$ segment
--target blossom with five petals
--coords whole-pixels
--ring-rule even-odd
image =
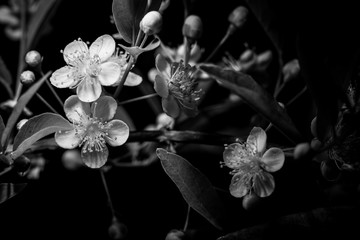
[[[275,186],[275,182],[271,173],[279,170],[284,165],[285,155],[281,149],[273,147],[265,151],[267,136],[265,131],[259,127],[254,127],[251,131],[247,139],[246,143],[241,144],[239,143],[233,143],[226,147],[223,153],[224,162],[222,164],[234,170],[230,172],[233,175],[229,189],[231,194],[235,197],[240,198],[254,191],[259,197],[267,197],[273,193]]]
[[[178,117],[182,109],[187,116],[194,116],[197,114],[198,110],[197,106],[201,96],[201,89],[196,91],[197,82],[194,76],[196,69],[195,67],[188,65],[190,64],[185,65],[183,61],[170,63],[160,54],[158,54],[155,61],[156,66],[158,73],[155,78],[154,89],[162,99],[162,106],[165,113],[174,118]]]
[[[88,47],[86,43],[79,39],[72,42],[66,46],[63,52],[64,59],[67,65],[55,71],[50,78],[51,83],[58,88],[75,88],[79,99],[84,102],[92,102],[96,100],[100,97],[102,90],[102,86],[112,86],[118,79],[121,72],[121,68],[119,64],[113,61],[108,61],[115,51],[115,40],[109,35],[103,35],[98,38]]]
[[[67,149],[72,149],[82,145],[81,157],[86,166],[93,168],[99,168],[106,163],[109,153],[106,143],[107,143],[111,146],[121,146],[127,141],[129,134],[129,128],[126,123],[118,119],[113,119],[115,115],[117,107],[117,103],[116,100],[109,96],[102,96],[96,101],[90,104],[90,103],[80,101],[76,95],[72,95],[64,102],[64,110],[67,117],[73,124],[73,129],[61,131],[55,133],[55,142],[61,147]]]

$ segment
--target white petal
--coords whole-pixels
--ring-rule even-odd
[[[138,86],[140,83],[141,85],[142,79],[143,81],[142,77],[132,72],[129,72],[129,73],[126,80],[124,84],[126,86]]]
[[[77,95],[73,95],[66,99],[66,100],[64,104],[64,111],[67,117],[70,121],[74,123],[77,122],[83,122],[85,118],[86,120],[87,116],[91,114],[90,109],[90,105],[91,104],[80,101],[80,100]]]
[[[86,43],[81,40],[75,40],[67,45],[64,50],[63,52],[63,56],[66,63],[73,66],[77,66],[78,63],[77,60],[85,55],[85,56],[89,54],[88,45],[87,47]]]
[[[282,168],[282,167],[284,163],[285,157],[284,153],[281,149],[277,148],[269,148],[264,154],[261,159],[261,162],[264,163],[264,167],[266,171],[270,172],[274,172],[277,171]]]
[[[96,79],[89,77],[88,78],[82,81],[77,88],[77,94],[79,99],[84,102],[92,102],[97,100],[100,96],[102,91],[102,87],[99,81]]]
[[[91,168],[99,168],[103,166],[107,161],[109,153],[107,147],[105,146],[103,150],[99,151],[95,151],[95,150],[91,152],[82,150],[81,153],[81,157],[85,165]]]
[[[112,62],[106,62],[101,64],[101,71],[99,75],[98,74],[98,79],[103,86],[110,86],[114,84],[118,79],[120,75],[121,71],[119,64]]]
[[[77,81],[72,77],[74,69],[72,69],[74,68],[69,66],[65,66],[55,71],[50,78],[50,80],[51,84],[58,88],[70,88],[76,85],[77,83]]]
[[[102,62],[106,60],[114,53],[116,44],[113,38],[109,35],[105,34],[105,35],[99,37],[91,44],[90,49],[90,56],[92,57],[96,56],[96,55],[100,57],[101,61]]]
[[[129,128],[125,122],[116,119],[109,122],[108,124],[110,127],[110,129],[108,131],[108,136],[106,137],[106,141],[109,145],[114,146],[120,146],[124,144],[127,140],[129,136]]]
[[[92,116],[96,118],[101,119],[102,122],[108,121],[112,119],[113,119],[117,109],[117,103],[115,99],[109,96],[101,96],[98,100],[91,105],[92,109],[91,112],[92,112]]]
[[[170,79],[170,75],[171,71],[170,64],[161,54],[156,55],[155,64],[158,71],[162,74],[164,78],[169,79]]]
[[[261,153],[259,154],[262,155],[266,147],[266,143],[267,137],[266,133],[262,128],[258,127],[254,127],[251,131],[247,139],[247,143],[250,145],[255,146],[257,153]]]
[[[60,131],[55,133],[55,142],[61,147],[67,149],[72,149],[78,146],[82,140],[82,138],[77,134],[76,133],[75,129],[71,129],[73,130]]]
[[[240,172],[239,172],[232,177],[231,182],[229,188],[230,193],[235,197],[240,198],[244,196],[248,193],[249,190],[248,177],[247,175]]]
[[[263,171],[261,174],[257,174],[254,178],[254,190],[256,194],[260,197],[266,197],[270,195],[271,195],[274,190],[275,186],[275,182],[273,176],[269,173]]]

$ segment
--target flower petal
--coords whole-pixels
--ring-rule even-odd
[[[247,139],[247,143],[250,145],[254,146],[256,151],[261,155],[262,155],[266,147],[266,143],[267,137],[266,133],[262,128],[258,127],[254,127],[251,131]]]
[[[142,77],[132,72],[129,72],[129,73],[126,80],[124,84],[126,86],[137,86],[141,84],[143,79],[142,78]]]
[[[238,172],[232,177],[231,182],[229,188],[230,194],[235,197],[240,198],[244,196],[248,193],[249,189],[249,186],[246,180],[247,180],[248,175],[241,173],[243,172]]]
[[[116,44],[113,38],[109,35],[106,34],[99,37],[91,44],[90,49],[90,56],[92,57],[96,56],[96,55],[100,57],[101,61],[102,62],[108,59],[113,54],[115,50]]]
[[[120,120],[116,119],[117,120],[113,120],[108,123],[108,126],[110,126],[109,130],[107,131],[108,135],[105,139],[108,144],[112,146],[120,146],[124,144],[127,140],[129,136],[129,129],[128,125],[124,122]]]
[[[238,143],[234,143],[229,145],[224,149],[223,156],[224,164],[228,167],[232,169],[237,169],[241,167],[245,163],[250,161],[245,157],[247,157],[247,153],[246,146],[243,144]]]
[[[99,75],[98,76],[99,82],[100,80],[101,85],[105,86],[109,86],[113,85],[117,81],[120,76],[121,70],[120,65],[114,62],[106,62],[101,64],[101,70]]]
[[[79,99],[84,102],[92,102],[97,100],[100,96],[102,91],[102,87],[99,81],[97,81],[97,79],[90,77],[88,77],[81,82],[80,83],[77,88],[77,94]]]
[[[61,148],[70,149],[76,148],[81,143],[82,139],[82,137],[73,129],[71,130],[61,131],[56,132],[55,135],[55,141]]]
[[[81,158],[85,165],[91,168],[99,168],[103,166],[107,161],[109,153],[109,152],[106,146],[100,151],[86,151],[82,150],[81,153]]]
[[[92,103],[91,107],[91,111],[94,118],[95,117],[99,119],[103,122],[111,120],[114,116],[116,112],[117,107],[117,103],[115,99],[109,96],[101,96],[96,102]]]
[[[89,50],[87,45],[86,44],[86,43],[81,40],[75,40],[67,45],[64,50],[63,52],[63,56],[66,63],[72,66],[76,66],[78,65],[78,61],[77,60],[85,55],[89,54]]]
[[[158,95],[164,98],[167,98],[169,93],[168,85],[167,80],[165,80],[162,76],[158,74],[155,78],[154,87],[155,90]]]
[[[260,174],[255,175],[254,180],[254,190],[256,194],[260,197],[266,197],[270,195],[271,195],[274,190],[275,186],[275,182],[273,177],[271,174],[264,171]]]
[[[156,67],[159,72],[163,75],[163,77],[170,79],[170,74],[171,70],[170,67],[170,63],[160,54],[159,53],[156,57],[155,62]]]
[[[165,113],[174,118],[178,117],[180,114],[180,108],[175,98],[171,95],[170,95],[166,98],[162,98],[162,106]]]
[[[270,172],[274,172],[277,171],[282,168],[282,167],[284,163],[285,157],[284,153],[281,149],[277,148],[269,148],[264,154],[261,159],[261,162],[264,163],[264,167],[266,171]]]
[[[70,121],[74,123],[76,122],[80,122],[84,121],[91,112],[90,109],[90,104],[80,101],[80,100],[77,95],[73,95],[66,99],[66,100],[64,104],[64,111],[67,117]]]
[[[77,81],[72,77],[74,69],[72,67],[68,66],[65,66],[55,71],[50,78],[50,80],[51,84],[58,88],[67,88],[75,86],[77,83]]]

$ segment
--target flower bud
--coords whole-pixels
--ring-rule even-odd
[[[299,75],[300,69],[299,61],[296,59],[293,60],[285,64],[282,69],[283,77],[284,82],[288,82],[293,79]]]
[[[254,193],[249,194],[245,195],[242,201],[242,205],[244,209],[249,211],[254,210],[258,207],[261,201],[261,198]]]
[[[170,4],[170,0],[162,0],[159,10],[160,13],[162,13],[167,9]]]
[[[158,115],[156,120],[157,124],[160,128],[164,127],[172,129],[175,123],[175,122],[174,118],[173,118],[169,116],[166,113],[162,113]]]
[[[29,85],[33,83],[35,80],[35,75],[32,71],[28,70],[25,70],[25,71],[21,73],[20,78],[21,83],[25,85]]]
[[[16,126],[19,131],[23,125],[29,120],[27,119],[23,119],[19,121]]]
[[[309,143],[307,142],[303,142],[305,143],[301,143],[297,144],[294,150],[294,159],[297,160],[301,159],[307,156],[310,152],[311,148]]]
[[[258,55],[256,61],[256,66],[259,71],[264,70],[268,67],[272,60],[273,56],[271,51],[269,50]]]
[[[112,221],[112,223],[108,229],[108,233],[110,238],[116,240],[118,240],[125,239],[127,234],[128,229],[127,229],[126,225],[125,225],[117,220],[118,219],[114,217]]]
[[[182,30],[183,36],[193,41],[193,42],[197,40],[201,37],[203,29],[202,21],[201,21],[200,17],[199,17],[195,15],[189,15],[185,20]]]
[[[152,35],[157,33],[160,32],[162,25],[162,15],[157,11],[150,11],[144,16],[140,23],[140,29],[147,35]]]
[[[25,57],[25,61],[28,65],[32,67],[37,67],[40,63],[41,65],[42,59],[42,57],[39,52],[35,50],[32,50],[28,52],[27,53]]]
[[[239,6],[233,10],[229,16],[228,19],[229,22],[234,25],[238,28],[242,27],[246,21],[247,19],[248,13],[248,9],[242,6]]]
[[[316,138],[313,138],[311,141],[310,145],[312,150],[314,150],[316,152],[320,151],[321,147],[322,149],[322,145],[321,141]]]
[[[74,170],[78,169],[83,166],[83,163],[81,159],[81,155],[79,151],[80,150],[73,149],[69,149],[64,152],[61,159],[64,167],[69,170]]]
[[[184,232],[180,230],[174,229],[172,230],[166,235],[165,240],[180,240],[185,239],[186,236]]]
[[[254,51],[250,49],[246,49],[240,56],[239,61],[242,62],[249,62],[255,59],[255,55]]]

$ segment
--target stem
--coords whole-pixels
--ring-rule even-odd
[[[189,221],[189,217],[191,208],[189,204],[188,203],[187,210],[187,211],[185,223],[183,229],[184,232],[187,231]]]
[[[231,24],[228,29],[225,35],[222,39],[217,46],[207,58],[203,61],[204,63],[209,62],[210,59],[217,53],[220,48],[232,34],[235,30],[236,28]]]
[[[0,176],[1,176],[11,171],[12,170],[12,166],[10,166],[6,168],[1,172],[0,171]]]
[[[47,79],[46,82],[47,86],[48,86],[55,97],[61,106],[62,107],[63,107],[63,103],[59,96],[56,92],[51,84]],[[43,74],[42,75],[43,77]]]
[[[27,32],[26,21],[27,23],[26,14],[27,6],[26,1],[20,1],[19,4],[20,4],[21,18],[21,23],[22,36],[20,44],[19,56],[17,73],[16,78],[16,91],[14,99],[15,100],[17,101],[20,96],[22,88],[22,84],[20,84],[20,77],[19,77],[24,67],[24,59],[25,53],[27,46]]]
[[[121,91],[124,84],[131,69],[131,68],[135,62],[135,58],[134,60],[133,56],[130,56],[130,58],[129,63],[128,63],[124,73],[120,82],[113,96],[115,99],[118,98],[119,94]]]
[[[108,199],[108,203],[113,217],[115,217],[115,212],[112,201],[110,195],[110,194],[106,180],[104,173],[102,169],[100,169],[100,172],[103,185]]]
[[[188,64],[190,56],[190,45],[188,40],[187,37],[184,37],[185,52],[184,57],[184,65],[186,66]]]
[[[150,94],[139,97],[127,100],[120,102],[119,101],[119,105],[122,105],[134,102],[141,100],[147,99],[153,97],[158,96],[158,94],[157,93],[153,93],[151,94]]]
[[[146,33],[140,45],[140,47],[141,49],[144,45],[148,37],[148,36]]]
[[[307,91],[307,87],[305,86],[301,91],[290,100],[288,102],[286,105],[288,107],[290,105],[303,94]]]
[[[51,111],[60,115],[46,100],[38,93],[36,93],[36,96],[48,107]]]

